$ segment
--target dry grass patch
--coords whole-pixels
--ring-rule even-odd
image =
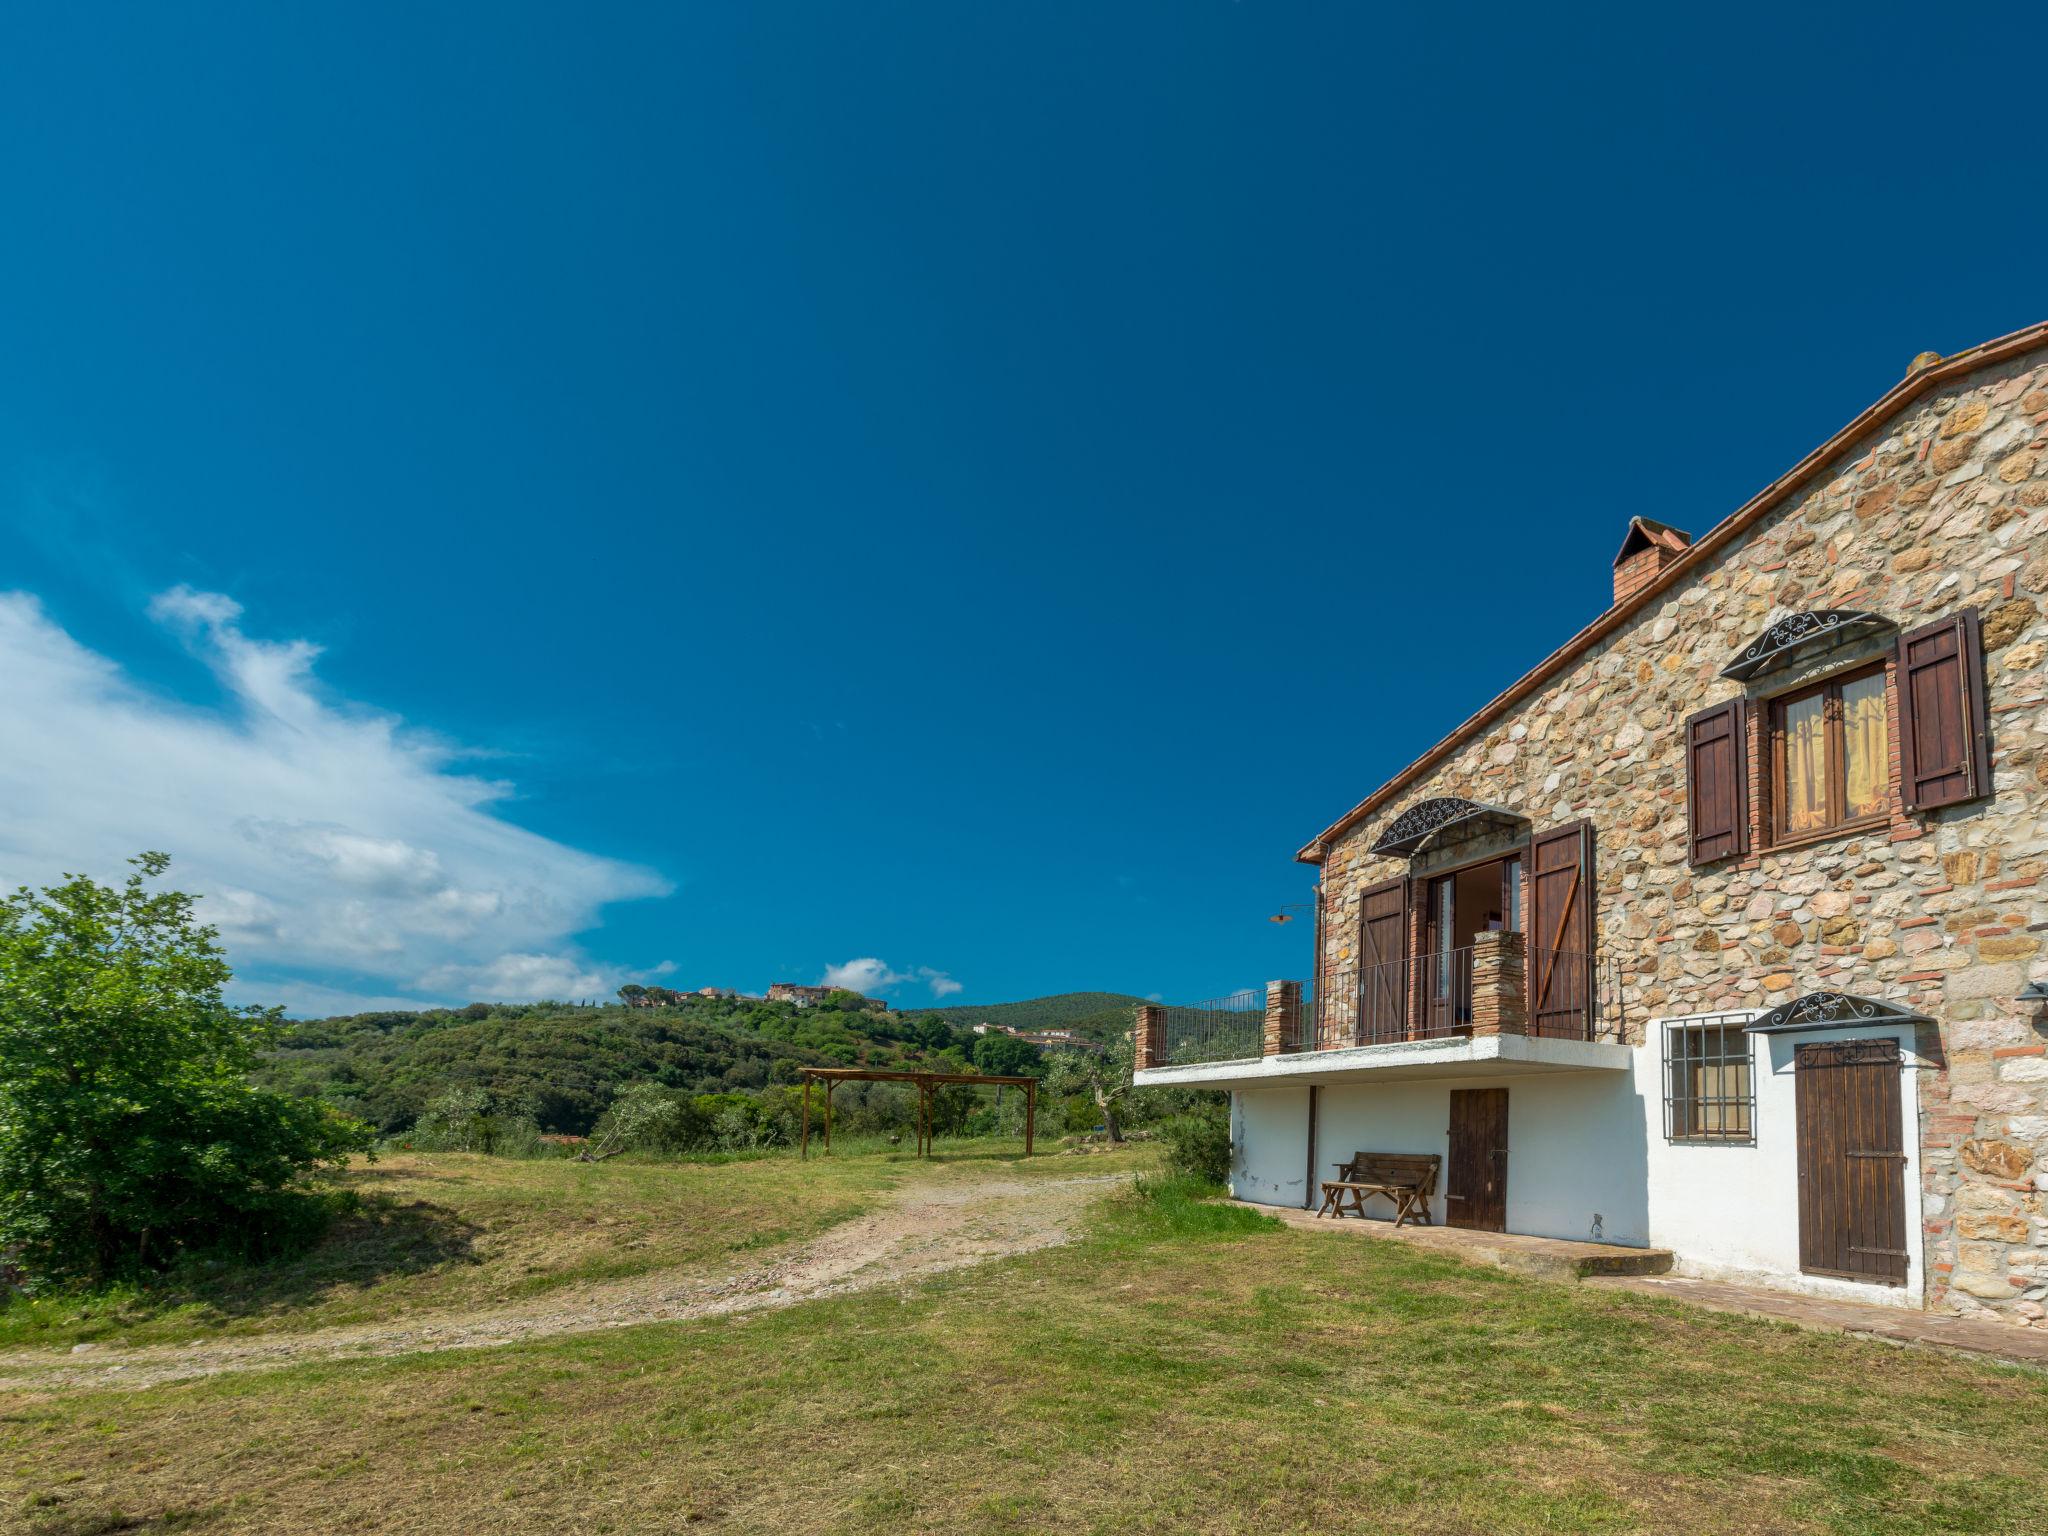
[[[788,1198],[790,1159],[779,1157],[721,1163],[528,1161],[466,1154],[399,1154],[355,1167],[346,1180],[364,1199],[362,1214],[339,1220],[320,1243],[298,1259],[261,1268],[191,1263],[150,1289],[17,1303],[0,1310],[0,1346],[33,1347],[96,1341],[142,1344],[317,1330],[403,1317],[418,1319],[659,1270],[677,1270],[681,1279],[706,1271],[740,1254],[806,1238],[859,1214],[897,1182],[908,1159],[886,1156],[811,1162],[800,1202]]]

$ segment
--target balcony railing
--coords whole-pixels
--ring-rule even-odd
[[[1333,989],[1314,1019],[1313,1046],[1296,1047],[1320,1049],[1498,1033],[1587,1040],[1624,1040],[1620,967],[1614,960],[1578,952],[1495,944],[1434,952],[1364,967],[1352,985]]]
[[[1221,997],[1187,1005],[1169,1005],[1164,1011],[1165,1064],[1176,1065],[1255,1058],[1261,1054],[1267,1001],[1265,989],[1246,989]]]
[[[1438,1039],[1514,1035],[1590,1041],[1626,1041],[1621,966],[1613,960],[1574,951],[1526,949],[1523,934],[1497,932],[1480,935],[1473,945],[1372,965],[1319,996],[1301,982],[1279,982],[1192,1004],[1140,1008],[1141,1060],[1153,1067],[1256,1060],[1260,1056]]]

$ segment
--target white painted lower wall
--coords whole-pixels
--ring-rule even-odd
[[[1286,1206],[1303,1206],[1307,1189],[1307,1132],[1310,1089],[1300,1085],[1236,1093],[1232,1096],[1232,1192],[1237,1198],[1262,1204]]]
[[[1514,1233],[1648,1245],[1642,1112],[1627,1074],[1603,1072],[1323,1086],[1318,1103],[1317,1180],[1332,1177],[1333,1166],[1360,1151],[1432,1153],[1447,1158],[1451,1089],[1497,1086],[1509,1088],[1507,1226]],[[1232,1192],[1259,1203],[1302,1204],[1305,1187],[1307,1092],[1297,1088],[1239,1090],[1235,1095],[1234,1126],[1241,1134]],[[1432,1204],[1433,1220],[1445,1220],[1445,1191],[1440,1187]],[[1368,1210],[1390,1217],[1391,1205],[1376,1201]]]
[[[1329,1178],[1335,1164],[1360,1151],[1435,1153],[1447,1159],[1450,1094],[1453,1088],[1501,1086],[1509,1090],[1507,1227],[1510,1232],[1670,1249],[1680,1273],[1910,1307],[1921,1305],[1925,1285],[1919,1208],[1918,1075],[1928,1064],[1916,1054],[1910,1025],[1861,1026],[1791,1035],[1751,1036],[1756,1103],[1754,1145],[1670,1143],[1664,1138],[1663,1093],[1665,1025],[1682,1019],[1653,1021],[1628,1071],[1561,1072],[1388,1082],[1336,1081],[1318,1089],[1315,1180]],[[1798,1042],[1831,1038],[1895,1038],[1905,1059],[1901,1095],[1907,1147],[1908,1284],[1895,1288],[1800,1273],[1793,1052]],[[1308,1087],[1238,1087],[1233,1093],[1233,1194],[1256,1203],[1296,1206],[1308,1203]],[[1441,1187],[1431,1207],[1434,1220],[1445,1220],[1446,1202]],[[1391,1216],[1387,1202],[1373,1202],[1373,1215]]]
[[[1807,1294],[1913,1307],[1922,1305],[1926,1287],[1920,1202],[1918,1077],[1931,1066],[1917,1051],[1911,1025],[1865,1025],[1792,1034],[1751,1036],[1756,1105],[1754,1145],[1675,1144],[1663,1138],[1661,1089],[1665,1026],[1685,1020],[1656,1020],[1637,1056],[1635,1079],[1653,1114],[1649,1138],[1650,1244],[1672,1250],[1677,1272],[1708,1278],[1770,1285]],[[1800,1273],[1794,1052],[1798,1044],[1832,1039],[1895,1039],[1903,1060],[1901,1102],[1907,1159],[1905,1174],[1908,1272],[1905,1286],[1885,1286]]]

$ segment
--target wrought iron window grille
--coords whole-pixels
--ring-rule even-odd
[[[1756,1140],[1755,1068],[1747,1014],[1722,1014],[1666,1023],[1664,1033],[1664,1121],[1666,1141],[1681,1144],[1754,1145]]]

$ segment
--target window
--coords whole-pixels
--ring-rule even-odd
[[[1668,1141],[1754,1143],[1755,1137],[1751,1046],[1746,1015],[1729,1015],[1701,1022],[1668,1025],[1666,1029],[1665,1129]]]
[[[1772,701],[1770,708],[1771,809],[1774,840],[1796,839],[1884,817],[1889,804],[1889,729],[1884,668],[1881,664]]]

